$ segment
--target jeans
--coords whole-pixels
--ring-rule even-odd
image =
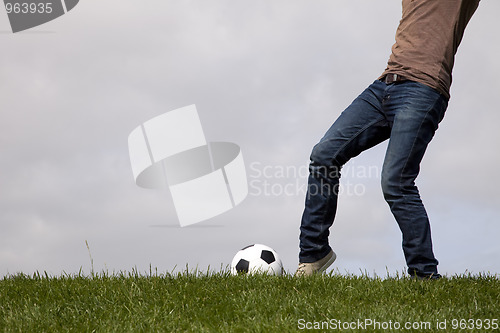
[[[438,262],[433,254],[429,219],[415,183],[425,151],[443,117],[448,104],[448,99],[435,90],[425,85],[411,81],[406,81],[389,84],[376,80],[352,102],[350,106],[342,113],[312,150],[305,206],[300,226],[300,262],[314,262],[322,258],[331,251],[328,241],[329,229],[333,223],[336,213],[340,171],[343,165],[361,152],[389,139],[381,177],[382,188],[385,199],[402,232],[402,245],[409,273],[413,275],[424,275],[437,274]]]

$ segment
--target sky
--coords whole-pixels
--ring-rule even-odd
[[[0,276],[18,273],[46,272],[52,275],[108,271],[171,272],[187,269],[216,270],[228,267],[235,253],[247,244],[262,243],[278,251],[286,271],[293,272],[298,264],[298,240],[310,150],[345,107],[384,70],[402,10],[400,1],[274,0],[150,0],[141,2],[126,0],[82,0],[70,13],[41,26],[13,35],[4,9],[0,9],[0,231]],[[431,220],[434,249],[441,273],[451,276],[465,273],[500,273],[500,212],[499,175],[500,114],[496,96],[500,91],[500,41],[497,14],[500,10],[500,1],[483,0],[467,29],[456,58],[451,98],[446,115],[427,151],[417,183]],[[134,128],[157,115],[195,103],[208,141],[232,141],[241,147],[248,177],[249,195],[236,208],[204,222],[181,229],[169,191],[143,189],[135,185],[128,154],[127,137]],[[329,240],[338,257],[332,269],[342,274],[394,275],[405,271],[400,231],[383,198],[380,186],[380,172],[386,146],[385,142],[349,162],[344,169],[337,216]]]

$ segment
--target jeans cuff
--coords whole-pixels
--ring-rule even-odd
[[[310,254],[303,255],[301,250],[301,254],[299,256],[299,262],[302,263],[312,263],[322,259],[331,251],[332,251],[331,247],[327,244],[321,251]]]

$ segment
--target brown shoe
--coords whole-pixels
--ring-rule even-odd
[[[307,276],[311,275],[315,273],[320,273],[326,270],[336,259],[336,253],[332,250],[323,258],[315,262],[311,263],[299,263],[298,269],[295,273],[295,276]]]

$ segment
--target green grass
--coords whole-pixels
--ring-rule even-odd
[[[99,332],[303,332],[307,326],[323,325],[323,331],[366,332],[472,332],[494,332],[500,329],[478,330],[480,322],[484,327],[489,319],[492,326],[500,320],[500,279],[492,275],[459,276],[433,281],[416,281],[403,277],[385,279],[335,274],[298,278],[288,275],[282,277],[266,276],[230,276],[227,271],[204,273],[160,274],[156,273],[141,274],[134,271],[130,273],[81,275],[52,277],[38,274],[31,276],[21,274],[6,276],[0,280],[0,332],[50,332],[54,331]],[[381,326],[365,326],[354,329],[335,329],[336,320],[347,323],[370,320]],[[405,322],[423,325],[428,322],[432,328],[404,330]],[[438,330],[435,325],[446,320],[447,330]],[[393,329],[397,322],[402,326],[400,330]]]

